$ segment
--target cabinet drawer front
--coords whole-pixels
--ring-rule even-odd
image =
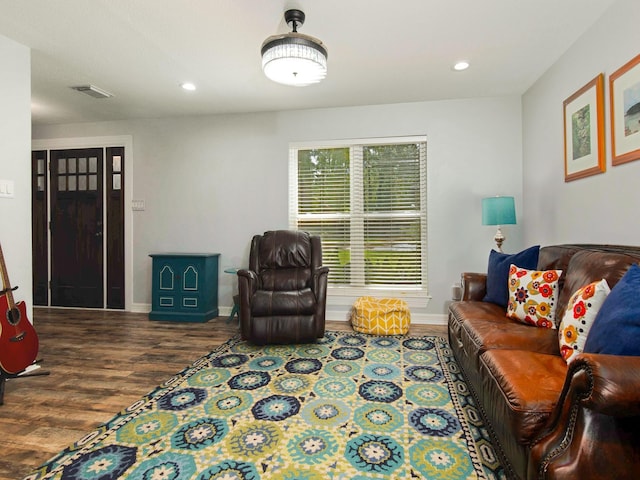
[[[182,300],[182,307],[187,308],[198,308],[199,302],[199,301],[198,297],[183,297]]]
[[[159,306],[162,307],[173,308],[174,306],[174,297],[160,296],[159,299]]]

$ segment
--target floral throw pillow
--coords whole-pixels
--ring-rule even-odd
[[[606,280],[602,279],[585,286],[576,291],[569,300],[568,305],[559,327],[559,343],[561,355],[568,364],[575,359],[576,355],[582,352],[588,335],[592,325],[602,304],[610,292],[610,288]]]
[[[562,270],[552,270],[542,271],[523,269],[511,263],[509,274],[509,300],[506,313],[507,317],[535,326],[545,328],[555,328],[554,316],[558,283]]]

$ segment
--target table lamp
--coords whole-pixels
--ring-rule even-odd
[[[516,224],[515,208],[514,197],[508,196],[495,196],[482,199],[482,224],[497,226],[497,231],[494,240],[496,242],[499,252],[503,252],[501,246],[505,239],[501,229],[502,225]]]

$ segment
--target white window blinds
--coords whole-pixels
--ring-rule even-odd
[[[322,236],[323,262],[330,267],[329,284],[335,287],[379,287],[426,290],[426,142],[423,136],[399,139],[368,140],[361,142],[345,142],[332,146],[292,146],[290,152],[290,227]]]

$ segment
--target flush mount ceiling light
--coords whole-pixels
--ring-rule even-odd
[[[88,85],[72,86],[71,89],[81,92],[98,99],[114,97],[112,96],[114,95],[93,85]]]
[[[305,22],[305,13],[299,10],[292,9],[285,12],[284,16],[287,23],[292,28],[292,32],[280,35],[274,35],[269,37],[263,42],[261,50],[263,71],[268,78],[278,83],[295,86],[305,86],[319,82],[327,76],[327,49],[321,41],[313,37],[298,33],[296,28]]]

